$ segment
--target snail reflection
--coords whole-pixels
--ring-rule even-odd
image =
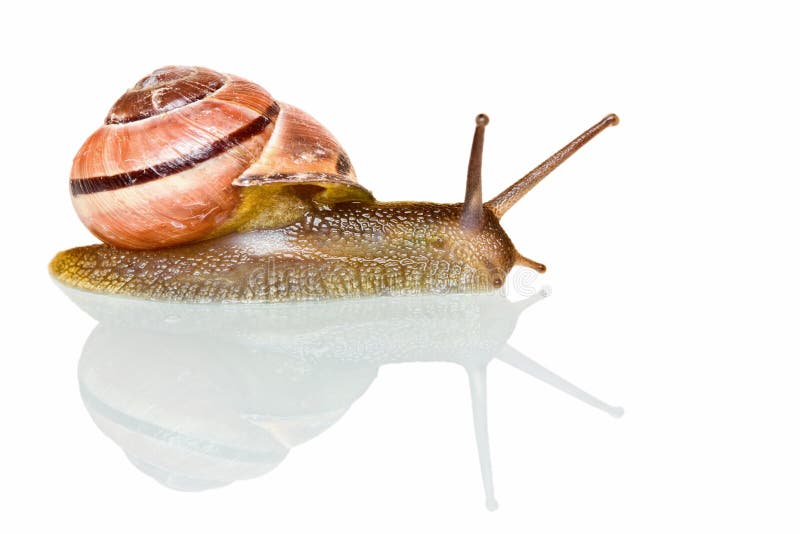
[[[500,294],[425,296],[260,305],[192,305],[107,297],[64,287],[69,297],[100,322],[87,340],[79,364],[80,391],[88,411],[100,429],[120,447],[136,467],[168,487],[183,490],[202,490],[261,475],[278,466],[292,448],[314,437],[338,421],[371,384],[382,365],[405,362],[450,361],[466,368],[471,393],[475,430],[487,507],[495,508],[486,413],[486,369],[491,359],[499,360],[613,416],[622,415],[622,408],[610,406],[552,373],[506,343],[523,311],[547,295],[543,290],[519,302],[512,302]]]

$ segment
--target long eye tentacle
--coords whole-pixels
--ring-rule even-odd
[[[488,116],[480,113],[476,118],[476,124],[468,170],[466,191],[463,211],[461,219],[461,226],[468,230],[473,231],[482,227],[483,223],[482,182],[481,174],[483,146],[485,127],[489,122]]]
[[[596,124],[588,129],[550,157],[494,198],[486,202],[485,206],[491,210],[499,219],[517,202],[543,179],[598,134],[609,126],[613,126],[619,124],[619,118],[614,114],[609,114]]]

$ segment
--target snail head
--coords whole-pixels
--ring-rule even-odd
[[[503,232],[498,222],[507,211],[544,178],[590,140],[607,127],[617,125],[620,119],[614,114],[609,114],[596,124],[587,130],[495,197],[484,203],[482,199],[481,169],[485,127],[489,122],[488,116],[480,113],[476,118],[476,124],[468,170],[465,198],[460,220],[461,226],[466,233],[473,233],[477,237],[487,233]],[[546,270],[545,265],[523,256],[511,246],[513,253],[513,264],[530,268],[542,273]]]

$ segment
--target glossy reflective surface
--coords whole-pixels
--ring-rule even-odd
[[[622,409],[605,403],[549,371],[507,343],[522,312],[548,294],[543,290],[515,303],[499,294],[385,298],[268,305],[185,305],[123,299],[64,289],[73,301],[100,322],[86,341],[79,364],[80,391],[86,408],[98,427],[120,447],[136,467],[168,487],[181,490],[202,490],[265,474],[281,463],[292,448],[306,442],[336,423],[370,386],[383,365],[411,362],[451,362],[464,367],[470,387],[474,427],[488,509],[496,509],[487,424],[486,380],[487,364],[495,358],[611,415],[622,416]]]

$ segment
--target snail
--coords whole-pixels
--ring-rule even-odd
[[[330,132],[299,108],[274,100],[267,91],[250,81],[204,68],[171,66],[159,69],[139,81],[114,103],[103,125],[85,141],[74,159],[69,183],[73,204],[83,224],[104,243],[59,252],[50,263],[50,274],[63,285],[94,292],[156,300],[198,302],[283,301],[410,294],[487,292],[502,287],[509,271],[516,265],[544,272],[545,266],[518,253],[499,222],[504,214],[548,174],[602,130],[618,123],[617,115],[608,115],[491,200],[482,200],[481,167],[484,133],[489,117],[477,115],[463,203],[380,202],[358,182],[348,156]]]

